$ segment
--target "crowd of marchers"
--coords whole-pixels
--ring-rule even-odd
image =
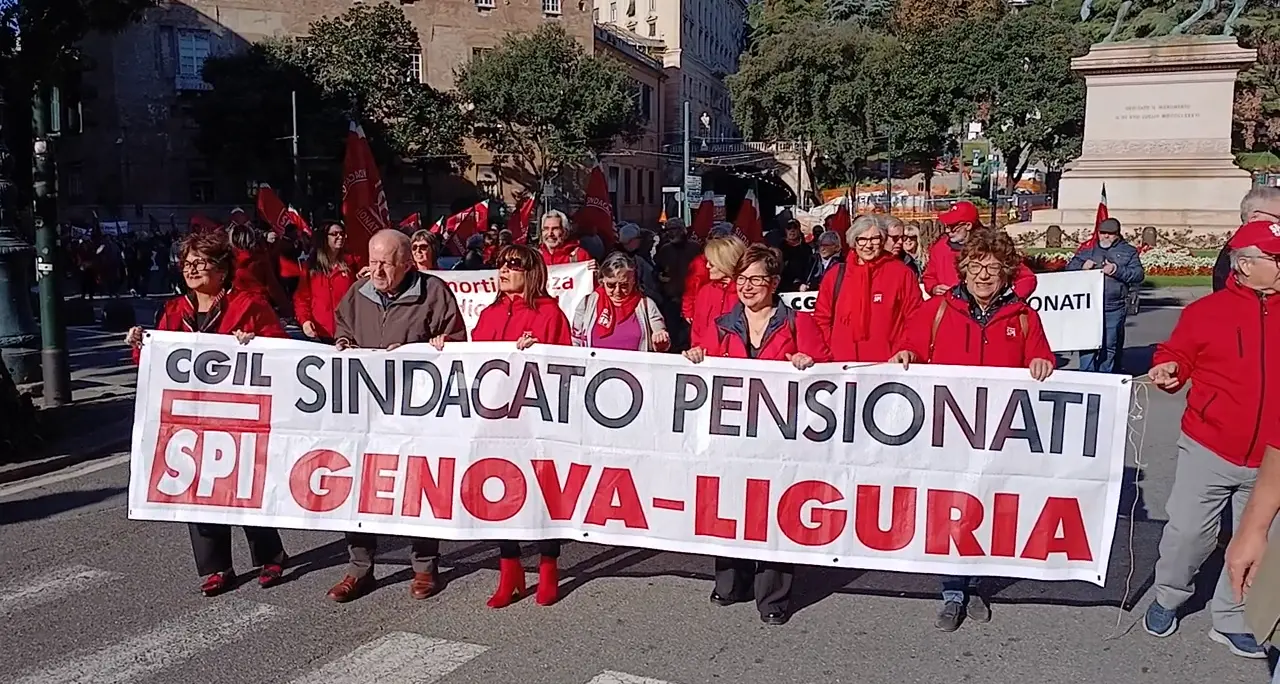
[[[298,271],[285,277],[286,301],[272,301],[271,260],[257,258],[267,238],[251,225],[199,230],[185,237],[175,252],[184,292],[167,301],[155,325],[157,329],[234,335],[243,343],[257,336],[286,336],[281,314],[294,316],[307,338],[338,347],[389,350],[414,342],[444,347],[469,341],[509,341],[522,350],[536,344],[679,353],[696,365],[711,356],[784,362],[802,370],[827,361],[1025,368],[1036,382],[1049,377],[1062,362],[1050,348],[1037,312],[1025,302],[1037,283],[1008,235],[981,222],[976,206],[962,201],[937,218],[946,232],[924,249],[917,228],[886,215],[859,215],[845,231],[821,230],[807,236],[794,221],[778,227],[751,245],[728,224],[717,224],[701,236],[674,219],[654,233],[624,223],[614,244],[578,237],[564,213],[544,214],[529,244],[497,229],[474,237],[460,260],[467,267],[496,268],[499,291],[469,332],[452,291],[436,273],[447,240],[429,230],[409,234],[390,228],[358,237],[336,221],[319,225]],[[1264,584],[1256,580],[1268,529],[1280,503],[1280,189],[1258,187],[1241,202],[1242,224],[1224,250],[1229,272],[1220,289],[1186,307],[1168,341],[1158,346],[1149,382],[1171,393],[1189,385],[1176,457],[1178,465],[1155,572],[1155,592],[1143,624],[1155,637],[1173,634],[1197,573],[1217,543],[1222,509],[1229,504],[1239,525],[1228,569],[1236,573],[1235,588],[1225,572],[1211,606],[1214,639],[1242,657],[1265,657],[1264,646],[1245,624],[1244,600],[1280,603],[1280,578]],[[1084,351],[1082,368],[1110,373],[1120,369],[1128,292],[1142,281],[1142,266],[1114,220],[1107,220],[1072,260],[1069,269],[1099,270],[1105,275],[1105,334],[1101,349]],[[719,606],[754,601],[765,624],[784,624],[790,619],[794,566],[718,557],[710,600]],[[192,523],[190,533],[203,594],[215,596],[235,586],[229,527]],[[945,632],[992,617],[978,577],[943,577],[936,626]],[[373,589],[377,539],[369,534],[349,533],[349,565],[327,596],[338,603],[355,600]],[[570,315],[547,292],[548,265],[587,263],[597,286]],[[280,582],[290,559],[276,530],[245,529],[261,586]],[[501,541],[498,585],[488,604],[499,609],[526,595],[526,576],[519,543]],[[438,591],[438,540],[412,540],[410,596],[424,600]],[[535,601],[546,606],[558,600],[560,541],[540,540]],[[813,313],[794,311],[777,295],[798,289],[818,292]],[[141,327],[126,335],[136,351],[144,341]]]

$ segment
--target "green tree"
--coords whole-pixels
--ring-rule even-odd
[[[463,100],[471,106],[470,117],[475,137],[481,145],[503,161],[502,172],[529,191],[536,191],[540,184],[572,166],[610,149],[618,138],[631,139],[643,128],[634,87],[622,66],[615,61],[589,55],[560,25],[547,23],[530,33],[509,34],[496,49],[475,56],[456,73],[456,86]]]

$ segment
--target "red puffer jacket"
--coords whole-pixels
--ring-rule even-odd
[[[361,268],[361,262],[357,257],[350,255],[342,255],[344,268],[334,268],[328,273],[315,272],[308,268],[301,273],[293,299],[294,312],[299,324],[310,322],[315,324],[322,339],[332,339],[335,335],[335,311],[343,296],[357,280],[357,275]]]
[[[1028,367],[1032,360],[1041,359],[1056,362],[1037,312],[1007,292],[985,326],[977,322],[971,314],[969,296],[957,287],[945,294],[929,299],[908,319],[905,341],[901,348],[912,351],[920,362],[949,365],[1000,367]]]
[[[245,250],[234,250],[234,272],[232,289],[244,292],[255,292],[281,311],[287,313],[291,306],[291,302],[278,281],[275,271],[276,262],[267,251],[256,253]]]
[[[684,318],[691,321],[694,319],[697,296],[702,289],[710,280],[708,265],[704,254],[699,253],[691,262],[686,273],[683,286],[682,305],[681,310]]]
[[[830,355],[823,337],[811,315],[795,311],[783,303],[779,303],[764,332],[759,350],[754,359],[765,360],[786,361],[794,353],[804,353],[818,362],[830,361]],[[753,358],[748,353],[749,334],[744,305],[739,301],[730,311],[716,318],[710,333],[704,333],[704,337],[710,337],[709,344],[704,346],[707,355],[742,359]]]
[[[1168,341],[1159,345],[1153,358],[1153,365],[1172,361],[1178,364],[1177,376],[1183,384],[1190,383],[1181,424],[1182,431],[1189,437],[1229,462],[1239,466],[1259,467],[1265,450],[1268,430],[1280,437],[1280,412],[1280,294],[1265,296],[1241,285],[1231,276],[1225,288],[1195,301],[1184,309]]]
[[[701,287],[696,296],[691,323],[691,346],[701,346],[709,349],[714,343],[714,330],[716,319],[732,310],[740,302],[732,279],[723,281],[709,281]],[[712,336],[704,339],[706,333]]]
[[[527,331],[531,333],[538,343],[570,346],[572,342],[569,321],[556,300],[550,297],[538,298],[531,308],[522,297],[503,294],[499,299],[482,310],[470,339],[475,342],[488,341],[516,341]]]
[[[540,247],[540,252],[547,266],[555,265],[586,262],[591,261],[591,257],[580,245],[578,241],[567,241],[553,251],[548,249],[545,245]]]
[[[929,249],[929,259],[921,278],[926,290],[930,295],[939,284],[950,288],[959,284],[961,279],[955,262],[960,250],[944,235]],[[1024,300],[1034,292],[1037,282],[1035,274],[1023,263],[1019,267],[1012,284],[1015,295]]]
[[[834,361],[880,362],[887,361],[898,348],[908,320],[924,300],[913,269],[895,257],[887,256],[871,264],[871,312],[868,338],[861,342],[854,341],[852,329],[856,321],[838,321],[836,287],[843,273],[844,279],[839,288],[839,298],[858,296],[851,284],[854,279],[853,266],[842,264],[832,267],[824,276],[820,285],[814,313],[814,319],[825,338]]]
[[[228,335],[238,331],[252,333],[257,336],[283,338],[288,337],[279,318],[268,302],[259,293],[232,289],[226,293],[220,305],[221,313],[209,332]],[[155,330],[195,332],[192,326],[196,309],[194,294],[176,296],[166,302],[158,317]],[[140,356],[140,348],[132,348],[133,362],[138,363]]]

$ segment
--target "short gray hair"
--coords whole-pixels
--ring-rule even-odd
[[[875,228],[883,237],[887,237],[887,227],[875,215],[865,214],[855,218],[846,233],[846,243],[851,245],[855,244],[856,237],[869,229]]]
[[[820,234],[817,239],[818,246],[826,245],[841,246],[841,239],[837,232],[833,231],[827,231]]]
[[[619,277],[628,272],[634,273],[637,269],[635,260],[629,255],[623,252],[615,251],[608,255],[600,265],[599,270],[601,278],[612,278]]]
[[[1229,261],[1232,272],[1241,273],[1239,265],[1241,260],[1258,258],[1266,255],[1260,248],[1254,245],[1250,245],[1229,251]]]
[[[547,219],[554,218],[559,220],[562,227],[568,230],[570,227],[570,221],[568,216],[563,212],[558,210],[552,209],[542,215],[539,225],[539,229],[544,225]]]
[[[880,215],[879,218],[884,228],[884,231],[886,235],[891,228],[895,226],[902,228],[905,235],[905,223],[899,218],[892,215]]]
[[[1241,222],[1246,224],[1253,213],[1261,211],[1273,216],[1280,212],[1280,187],[1264,186],[1253,186],[1242,199],[1240,206]]]

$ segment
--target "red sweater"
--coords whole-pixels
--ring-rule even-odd
[[[502,294],[496,301],[482,310],[475,327],[471,332],[471,341],[516,341],[527,331],[531,333],[538,343],[570,346],[572,342],[569,322],[555,298],[548,297],[538,298],[531,308],[522,297]]]
[[[797,352],[806,354],[816,362],[825,362],[831,359],[822,335],[810,314],[797,312],[781,302],[777,307],[765,330],[755,359],[784,361]],[[711,344],[703,347],[708,355],[741,359],[752,358],[748,353],[749,334],[745,316],[745,307],[739,302],[728,312],[716,318],[709,335]]]
[[[947,236],[943,236],[929,249],[929,259],[921,278],[926,290],[930,295],[939,284],[950,288],[960,283],[960,275],[957,269],[956,259],[960,251],[952,244]],[[1035,291],[1037,280],[1035,274],[1023,263],[1019,267],[1012,284],[1013,290],[1018,297],[1024,300]]]
[[[900,347],[914,352],[920,362],[950,365],[1000,367],[1027,367],[1034,358],[1056,362],[1037,312],[1020,300],[1013,299],[998,308],[986,325],[979,324],[970,314],[968,301],[952,291],[928,300],[908,319],[905,340]],[[943,313],[939,319],[940,306]]]
[[[590,255],[580,245],[578,241],[567,241],[553,251],[551,251],[544,245],[540,247],[540,252],[547,266],[555,265],[586,262],[591,260]]]
[[[731,281],[710,281],[701,287],[696,296],[691,324],[691,346],[700,346],[711,349],[714,343],[714,329],[716,319],[732,310],[740,301],[737,295],[736,286]]]
[[[1241,285],[1231,276],[1224,288],[1192,303],[1184,309],[1168,341],[1157,346],[1152,363],[1178,362],[1177,376],[1183,384],[1190,383],[1181,424],[1182,433],[1234,465],[1256,467],[1260,465],[1270,433],[1280,439],[1280,351],[1280,293],[1264,297],[1255,291]]]
[[[212,331],[217,334],[232,334],[238,331],[252,333],[257,336],[283,338],[288,337],[277,315],[268,302],[256,292],[237,291],[233,289],[227,293],[222,303],[222,312]],[[168,300],[161,311],[156,326],[157,330],[194,332],[183,319],[190,319],[195,313],[194,297],[186,295],[179,295]],[[135,347],[132,352],[134,362],[138,363],[141,349]]]
[[[868,337],[864,342],[854,342],[852,328],[857,322],[837,320],[835,294],[836,285],[842,271],[845,278],[839,293],[840,298],[857,296],[851,283],[853,279],[852,266],[834,265],[824,276],[821,282],[813,316],[826,341],[834,361],[877,362],[887,361],[897,350],[909,318],[919,308],[923,300],[918,281],[913,270],[897,258],[889,258],[876,262],[871,275],[870,327]]]
[[[322,338],[331,339],[335,336],[335,312],[339,302],[345,294],[356,281],[361,265],[359,258],[350,255],[342,255],[347,270],[336,268],[328,273],[320,273],[307,269],[302,271],[293,299],[294,312],[299,324],[314,322]]]

